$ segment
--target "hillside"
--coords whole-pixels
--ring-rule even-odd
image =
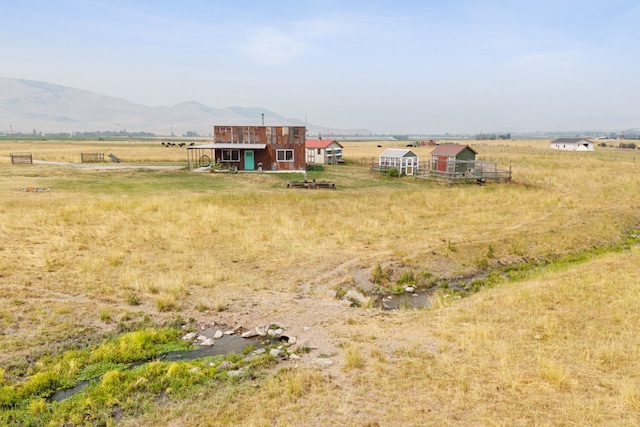
[[[234,106],[225,108],[213,108],[194,101],[183,102],[172,106],[151,107],[131,102],[127,100],[79,89],[38,81],[0,77],[0,133],[43,133],[110,131],[150,132],[159,135],[182,135],[190,131],[203,135],[210,134],[215,124],[260,125],[263,113],[266,124],[289,125],[302,125],[305,121],[294,118],[287,118],[266,109],[257,107],[251,108]],[[308,128],[311,134],[320,131],[344,134],[357,133],[371,133],[367,130],[340,130],[309,124]]]

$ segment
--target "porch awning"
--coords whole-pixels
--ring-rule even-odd
[[[188,149],[229,149],[252,150],[260,150],[266,148],[266,144],[248,143],[215,143],[211,144],[192,146],[188,147]]]

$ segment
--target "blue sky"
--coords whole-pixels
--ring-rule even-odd
[[[212,107],[261,107],[289,117],[334,128],[365,128],[377,133],[516,132],[543,130],[621,130],[640,126],[640,3],[635,0],[568,0],[510,1],[506,0],[344,1],[226,1],[58,0],[0,0],[3,21],[0,27],[0,76],[45,81],[119,97],[148,106],[170,105],[193,100]]]

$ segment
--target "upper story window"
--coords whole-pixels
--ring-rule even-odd
[[[277,161],[282,162],[293,162],[293,157],[294,159],[293,153],[294,155],[293,150],[289,149],[279,149],[281,150],[276,150],[276,157]]]

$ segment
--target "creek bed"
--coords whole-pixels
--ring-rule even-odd
[[[183,351],[174,351],[158,355],[149,360],[132,363],[123,368],[124,370],[134,368],[156,360],[165,361],[181,361],[192,360],[212,356],[224,355],[236,353],[241,353],[247,346],[252,345],[255,349],[262,348],[273,342],[264,337],[244,338],[236,335],[226,335],[215,340],[215,344],[211,346],[200,346],[196,349]],[[55,402],[59,402],[68,398],[84,390],[93,382],[100,382],[102,375],[88,380],[81,381],[71,387],[58,390],[49,397],[49,401]]]

